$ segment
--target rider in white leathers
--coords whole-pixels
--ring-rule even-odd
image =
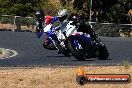
[[[67,26],[69,19],[74,20],[75,20],[75,18],[73,19],[70,18],[74,16],[72,15],[76,15],[74,14],[69,14],[69,11],[67,9],[63,9],[59,11],[58,14],[58,18],[60,22],[60,25],[55,29],[59,31],[58,34],[58,39],[63,40],[65,40],[66,36],[65,38],[64,32],[67,30]],[[84,20],[83,17],[80,16],[79,18],[82,22],[80,26],[78,31],[83,32],[90,35],[93,39],[95,36],[94,32],[90,25],[86,25]]]
[[[66,30],[66,26],[68,22],[69,11],[66,9],[61,9],[63,10],[59,10],[58,15],[58,19],[60,23],[60,25],[56,28],[59,32],[58,37],[59,39],[64,40],[65,38],[64,34],[62,33]]]
[[[69,11],[66,9],[61,9],[63,10],[59,10],[58,15],[58,19],[60,23],[60,25],[56,27],[56,30],[58,30],[57,36],[61,43],[63,46],[64,44],[62,44],[64,42],[62,41],[66,39],[64,35],[64,33],[67,28],[66,28],[68,21]],[[62,53],[60,52],[59,50],[58,54]]]

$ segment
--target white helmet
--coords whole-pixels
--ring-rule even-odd
[[[63,10],[59,10],[58,15],[58,16],[62,17],[68,15],[69,15],[69,11],[66,9],[61,9]]]

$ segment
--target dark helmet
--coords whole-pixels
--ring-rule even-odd
[[[44,18],[44,14],[45,15],[43,11],[44,10],[39,9],[41,10],[37,10],[36,12],[36,16],[37,20],[42,20],[43,22]]]

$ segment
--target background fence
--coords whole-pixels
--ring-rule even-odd
[[[30,31],[34,32],[35,30],[36,19],[32,17],[25,17],[15,16],[4,15],[0,16],[0,30],[7,30],[22,31]]]
[[[32,17],[24,17],[16,16],[2,15],[4,16],[0,16],[0,30],[6,30],[21,31],[28,31],[35,32],[36,24],[36,19]],[[106,23],[100,23],[92,22],[91,24],[93,28],[96,32],[98,35],[103,36],[120,37],[118,36],[124,37],[128,37],[132,36],[132,24],[122,24]]]
[[[103,36],[118,37],[132,37],[132,24],[121,24],[107,23],[92,23],[92,26],[94,30],[95,30],[98,35]]]

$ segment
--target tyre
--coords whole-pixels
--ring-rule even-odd
[[[100,46],[98,50],[99,52],[98,57],[97,55],[98,59],[102,60],[106,60],[108,58],[109,54],[107,49],[105,45],[104,46]]]
[[[43,46],[46,50],[47,49],[53,50],[57,50],[57,49],[50,38],[48,38],[44,41]]]
[[[85,60],[86,54],[85,50],[83,48],[82,44],[81,44],[79,39],[74,37],[74,38],[68,40],[67,42],[68,48],[72,54],[76,59],[81,61]],[[76,46],[74,42],[75,42],[75,41],[79,43],[77,43],[80,47],[81,48],[77,48],[77,44]]]
[[[47,45],[44,41],[43,46],[45,49],[53,50],[57,50],[57,49],[54,44],[51,44]]]
[[[62,47],[59,40],[55,39],[53,40],[55,44],[55,45],[62,54],[67,57],[70,57],[70,53],[69,52],[68,53],[66,49]]]

